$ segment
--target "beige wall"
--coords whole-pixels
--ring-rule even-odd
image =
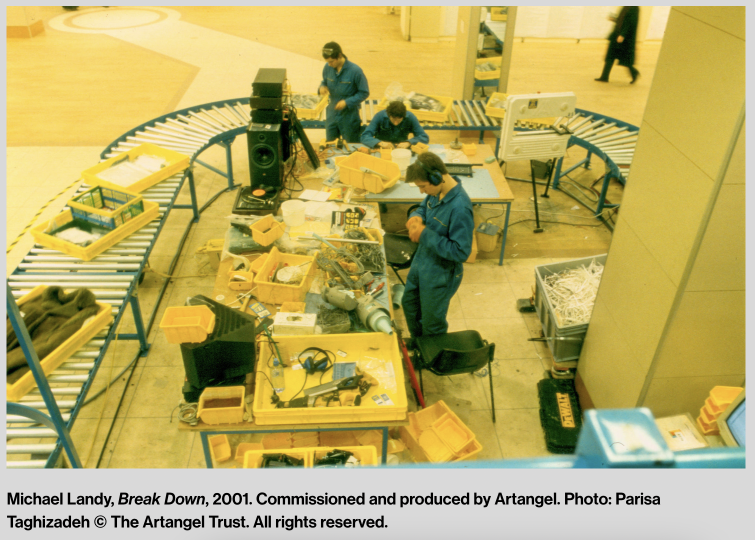
[[[689,412],[696,417],[712,385],[743,385],[745,372],[745,161],[743,120],[745,96],[745,7],[676,7],[671,10],[621,210],[578,369],[595,406],[602,408],[648,406],[658,416]]]

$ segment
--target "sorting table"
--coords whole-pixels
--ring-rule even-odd
[[[506,242],[511,205],[514,195],[499,165],[495,160],[491,163],[485,163],[485,158],[494,157],[492,148],[486,144],[478,144],[476,154],[469,157],[469,161],[474,164],[481,164],[491,179],[489,181],[485,175],[476,175],[472,177],[461,177],[462,183],[473,204],[493,204],[505,206],[505,217],[503,230],[502,243],[499,259],[499,265],[502,265]],[[385,204],[412,204],[421,202],[424,198],[417,187],[410,184],[402,184],[378,194],[369,193],[363,196],[352,196],[353,201],[363,200]],[[488,186],[475,185],[476,181],[479,185],[485,182]],[[494,193],[491,187],[495,188]]]
[[[179,430],[199,432],[203,447],[206,465],[209,469],[214,467],[210,450],[209,437],[222,434],[253,434],[305,432],[350,431],[380,430],[382,434],[382,463],[386,464],[389,429],[409,425],[408,416],[401,420],[368,421],[303,424],[299,423],[267,425],[258,425],[254,420],[235,424],[210,425],[199,420],[195,427],[179,421]],[[234,302],[239,291],[232,291],[228,286],[228,272],[231,267],[232,259],[227,259],[219,262],[219,264],[212,298],[231,306],[240,307],[238,302]],[[387,292],[381,296],[385,298],[390,298],[390,285],[386,279]],[[266,304],[267,308],[274,314],[275,310],[274,305]],[[398,385],[397,391],[405,393],[405,387]],[[390,300],[387,308],[392,311]]]

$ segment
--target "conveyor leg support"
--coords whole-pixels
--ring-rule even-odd
[[[132,294],[129,300],[136,328],[137,334],[140,344],[140,357],[147,357],[150,346],[147,342],[147,339],[142,317],[140,306],[137,295],[136,294]]]

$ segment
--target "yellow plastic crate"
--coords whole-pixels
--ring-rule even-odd
[[[340,170],[340,181],[345,184],[351,185],[368,191],[372,193],[380,193],[396,184],[399,179],[401,174],[399,165],[391,161],[387,161],[358,151],[353,153],[338,163]],[[364,172],[359,169],[362,167],[366,167],[388,178],[388,181],[374,174]]]
[[[317,105],[314,109],[306,108],[296,108],[296,114],[299,119],[318,119],[323,110],[326,108],[328,101],[328,95],[320,96],[320,100]],[[294,95],[300,94],[301,95],[318,95],[316,94],[301,93],[295,92]]]
[[[416,116],[418,120],[430,122],[439,122],[443,123],[449,121],[453,103],[453,97],[438,96],[426,94],[429,97],[438,100],[444,107],[443,111],[439,112],[416,109],[408,109]],[[387,98],[383,98],[377,105],[377,109],[378,111],[386,109],[390,102]]]
[[[509,95],[505,93],[500,93],[496,92],[491,95],[487,102],[485,109],[485,114],[490,117],[499,118],[504,119],[506,111],[505,107],[505,103]],[[499,102],[502,104],[498,106],[489,105],[489,104]]]
[[[89,261],[106,250],[140,229],[159,216],[159,204],[144,200],[144,213],[132,219],[123,225],[108,233],[88,246],[84,247],[59,239],[46,232],[54,222],[54,231],[70,223],[75,221],[70,209],[63,212],[50,220],[32,228],[30,232],[37,243],[45,247],[51,248],[85,261]]]
[[[272,214],[270,214],[253,223],[250,227],[253,238],[256,242],[263,246],[268,246],[283,235],[285,231],[285,224],[277,221]]]
[[[301,302],[305,300],[306,294],[311,286],[317,270],[313,257],[282,253],[274,246],[268,255],[254,279],[256,290],[256,295],[259,301],[264,303],[281,304],[285,302]],[[299,266],[304,275],[300,285],[291,285],[271,282],[269,277],[278,264],[287,264],[291,266]]]
[[[378,457],[376,449],[374,446],[352,446],[348,447],[344,446],[337,446],[335,447],[321,447],[311,448],[312,456],[310,462],[312,467],[315,467],[316,460],[324,456],[329,452],[333,450],[342,450],[350,452],[360,461],[360,466],[378,466]]]
[[[44,374],[48,375],[57,368],[112,321],[111,306],[107,304],[97,304],[99,308],[95,317],[86,323],[75,333],[44,358],[40,361]],[[6,384],[6,396],[8,402],[15,402],[19,400],[35,387],[36,383],[31,370],[11,384]],[[40,296],[48,286],[39,285],[18,300],[17,305],[21,309],[24,304]]]
[[[474,434],[442,400],[415,413],[409,413],[410,426],[399,428],[401,439],[409,449],[415,461],[420,462],[449,462],[472,458],[482,450],[482,446],[476,439]]]
[[[115,229],[144,212],[144,206],[141,195],[129,192],[124,189],[111,189],[106,187],[96,186],[69,200],[68,204],[75,219],[82,219],[111,230]]]
[[[187,168],[190,162],[190,157],[181,153],[163,148],[151,143],[144,143],[128,151],[108,159],[95,166],[83,171],[82,175],[88,184],[119,190],[126,190],[135,193],[139,193],[152,186]],[[142,155],[147,155],[165,158],[169,164],[159,170],[127,186],[120,186],[100,178],[98,174],[126,160],[132,162]]]
[[[198,403],[197,416],[205,423],[210,425],[225,424],[235,424],[243,421],[244,409],[245,386],[229,386],[227,387],[208,387],[203,390]]]
[[[231,447],[227,435],[221,434],[222,435],[209,436],[208,440],[211,456],[217,462],[224,462],[231,458]]]
[[[249,451],[244,454],[243,468],[261,468],[263,457],[270,454],[284,454],[297,459],[303,459],[304,461],[303,467],[307,468],[311,466],[311,460],[312,452],[308,449],[282,449],[278,450],[257,450]]]
[[[203,305],[195,306],[167,307],[159,327],[164,331],[168,342],[174,344],[203,342],[213,330],[215,322],[215,315],[209,307]]]
[[[490,63],[498,67],[497,69],[490,71],[480,71],[476,68],[475,73],[475,79],[480,80],[492,80],[500,78],[501,72],[502,57],[495,57],[493,58],[481,58],[476,60],[476,66],[479,66],[488,63]]]
[[[257,425],[304,424],[314,424],[344,422],[367,422],[401,420],[407,417],[407,400],[403,367],[395,334],[391,335],[380,333],[352,333],[342,334],[295,336],[277,336],[276,341],[282,357],[288,361],[290,356],[310,347],[316,347],[334,352],[340,361],[377,362],[383,373],[371,373],[367,368],[367,373],[376,377],[383,376],[383,383],[371,387],[361,401],[361,406],[298,408],[277,408],[271,402],[273,391],[268,379],[270,375],[270,350],[264,343],[260,348],[260,357],[257,363],[256,388],[253,404],[253,415]],[[303,395],[300,389],[321,385],[319,375],[306,377],[305,370],[285,368],[286,390],[278,396],[284,401]],[[382,396],[385,393],[394,405],[377,405],[372,396]],[[331,376],[325,375],[323,383],[330,382]],[[393,380],[384,374],[393,370]],[[392,382],[391,388],[386,387]]]

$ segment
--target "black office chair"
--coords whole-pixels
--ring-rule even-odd
[[[423,336],[413,340],[412,347],[415,352],[414,363],[420,374],[420,387],[424,396],[422,369],[425,369],[439,376],[453,375],[478,371],[487,364],[490,387],[493,423],[495,420],[495,412],[491,362],[494,357],[495,345],[484,340],[476,330],[467,330],[430,336]]]
[[[408,236],[391,233],[387,233],[383,238],[386,258],[386,264],[391,267],[401,283],[405,285],[404,281],[399,274],[398,270],[406,269],[410,267],[418,246],[418,244],[411,241]]]

